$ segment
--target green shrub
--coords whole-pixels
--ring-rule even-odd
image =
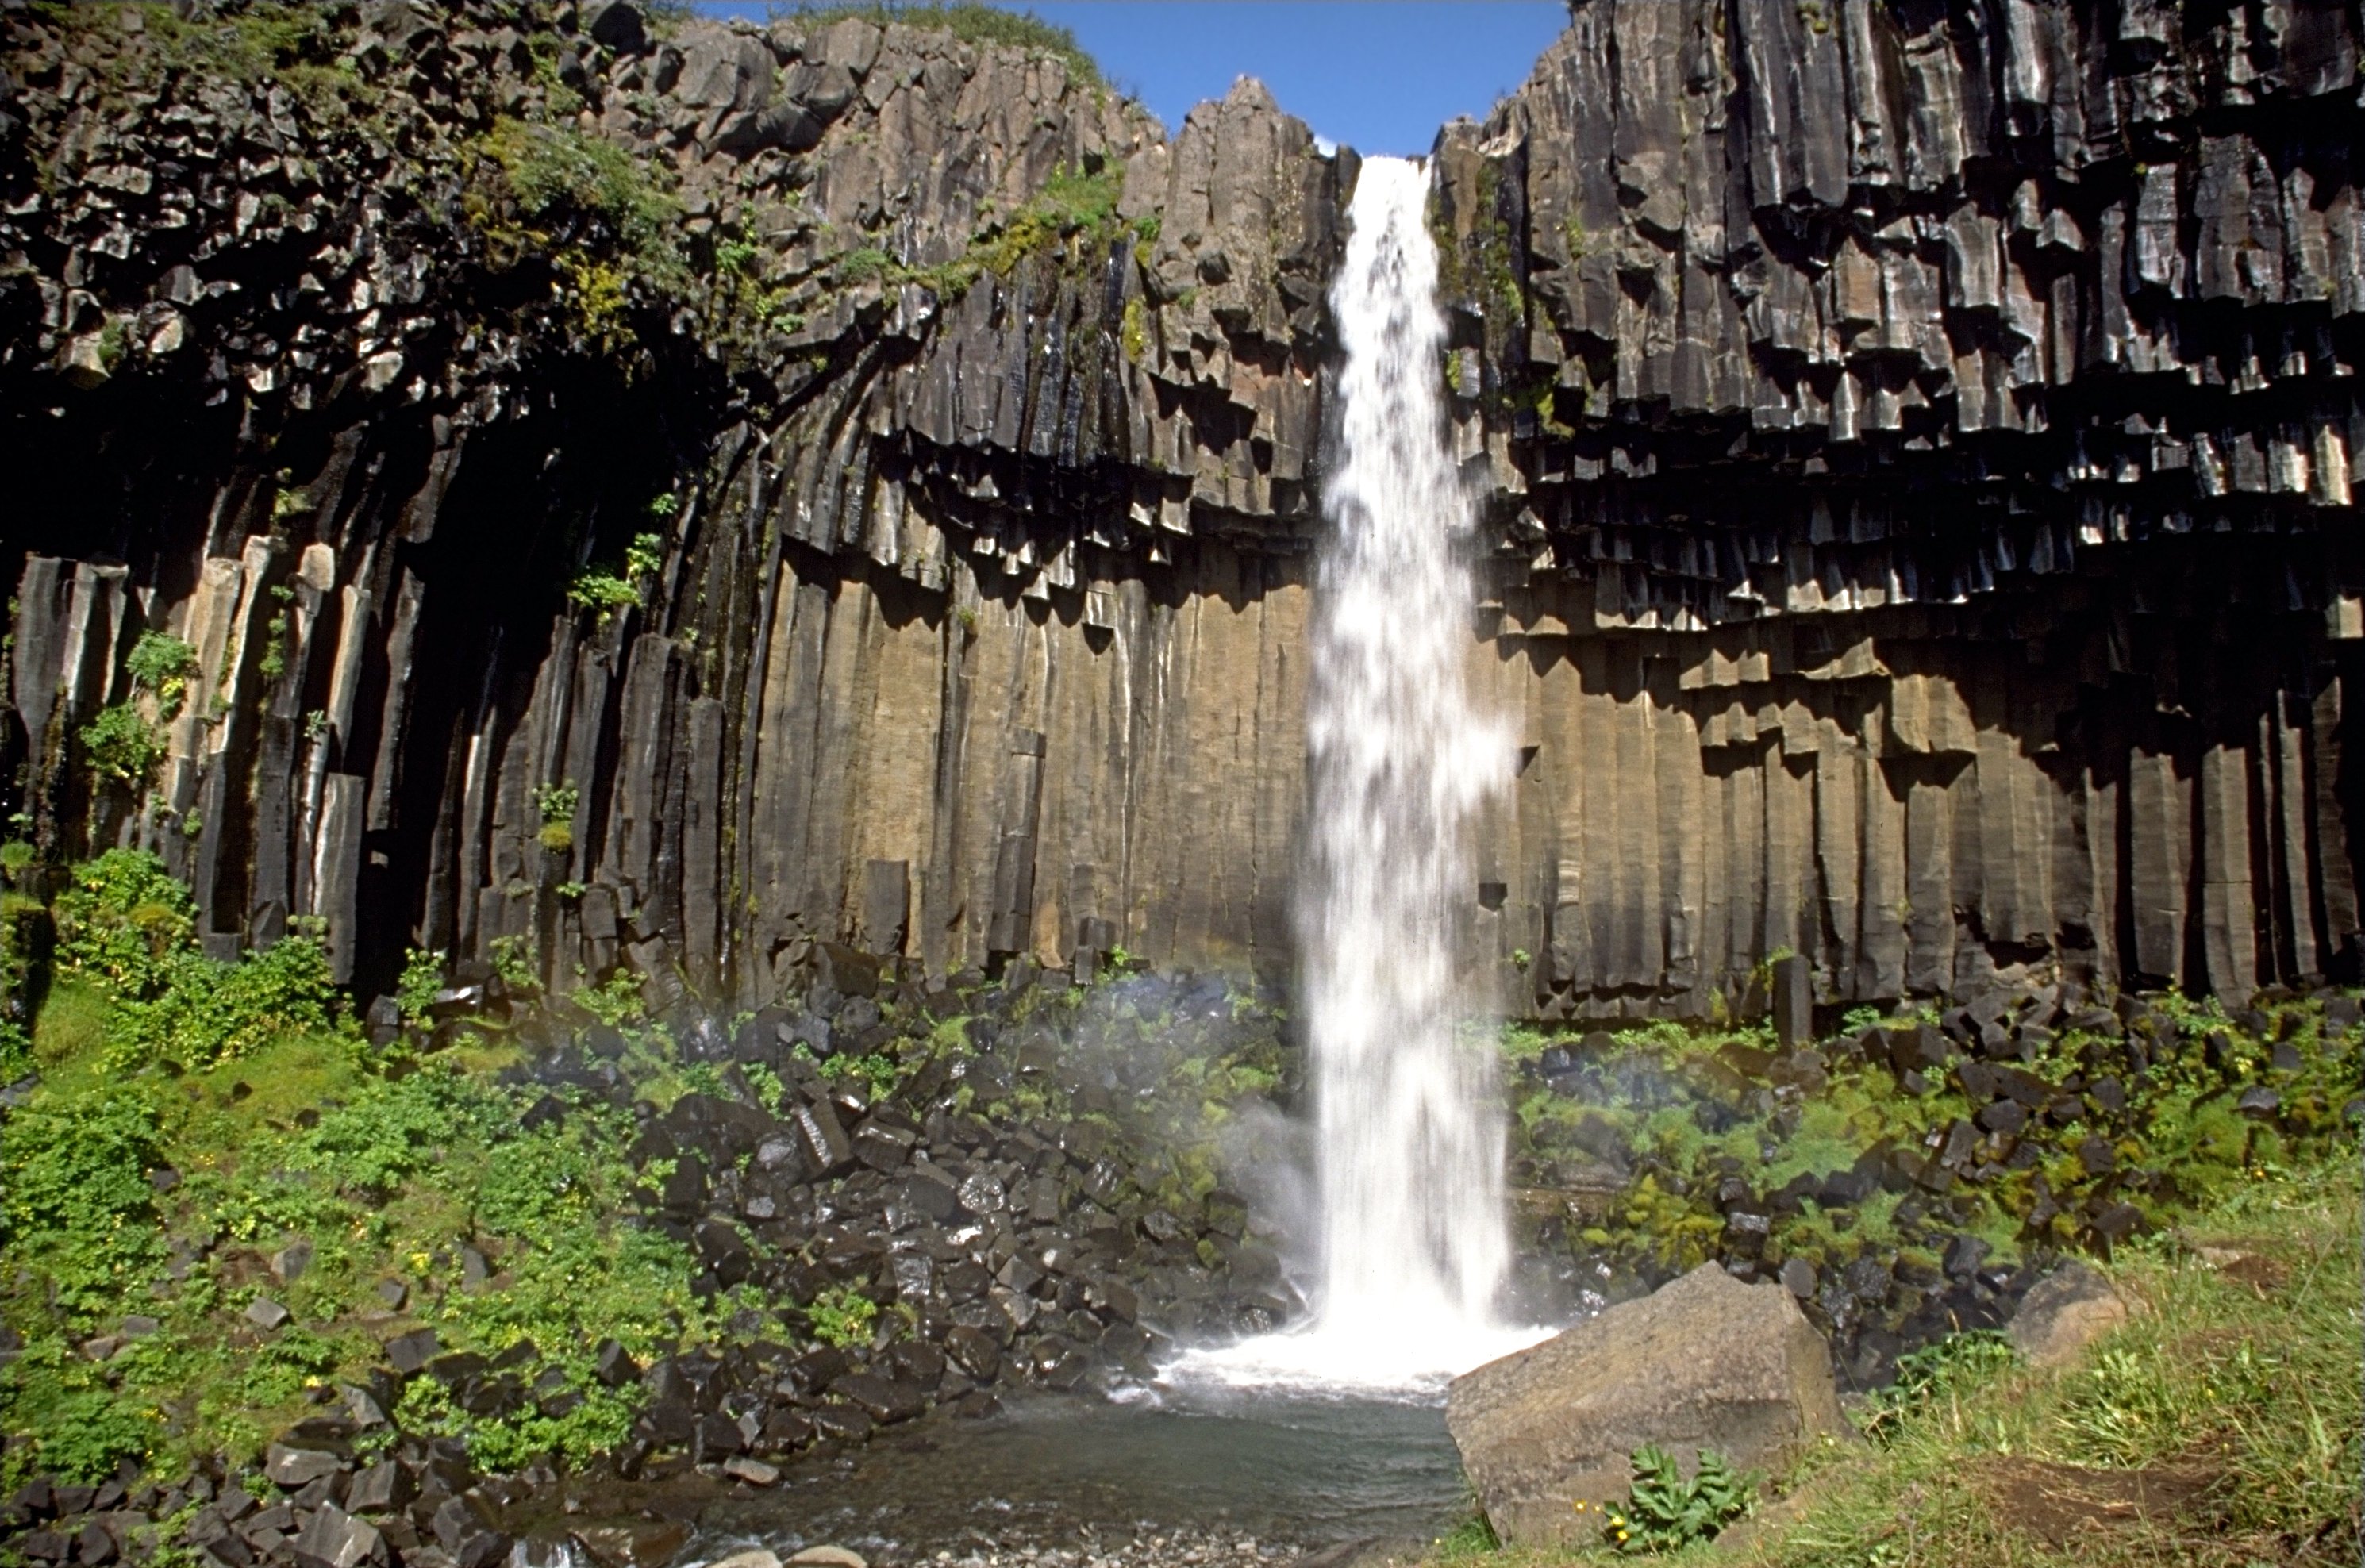
[[[2008,1337],[1998,1330],[1969,1330],[1957,1333],[1898,1359],[1894,1383],[1872,1393],[1856,1424],[1866,1438],[1884,1445],[1893,1441],[1906,1417],[1939,1400],[1968,1391],[2014,1365],[2019,1359]]]
[[[104,708],[89,724],[83,726],[78,733],[90,766],[99,776],[137,788],[144,787],[164,755],[163,742],[135,703],[127,702]]]
[[[538,817],[544,825],[570,822],[580,804],[580,790],[574,785],[547,783],[534,787],[533,801]]]
[[[600,984],[585,986],[574,991],[571,1000],[598,1022],[613,1028],[640,1022],[647,1016],[639,978],[622,967]]]
[[[591,568],[578,575],[567,589],[568,599],[579,608],[598,611],[602,623],[618,612],[644,603],[642,585],[663,566],[665,550],[661,535],[645,532],[635,535],[625,550],[622,575]]]
[[[1604,1510],[1606,1538],[1623,1554],[1667,1552],[1715,1538],[1724,1527],[1748,1510],[1753,1488],[1715,1451],[1701,1450],[1695,1476],[1686,1480],[1675,1457],[1654,1445],[1645,1445],[1631,1456],[1633,1478],[1626,1506]]]
[[[665,556],[665,544],[661,535],[655,532],[636,533],[624,551],[626,577],[635,581],[653,577],[662,568]],[[661,515],[670,514],[673,509],[668,505]],[[675,498],[669,496],[662,498],[670,502]]]
[[[160,1059],[196,1070],[231,1059],[280,1033],[331,1033],[344,1026],[342,1000],[320,939],[319,923],[297,917],[285,938],[267,950],[225,963],[206,956],[195,943],[195,902],[152,854],[118,848],[75,868],[72,884],[55,902],[57,966],[98,980],[115,1002],[106,1023],[109,1065],[121,1071]]]
[[[121,997],[108,1026],[108,1063],[117,1070],[133,1070],[156,1060],[196,1070],[237,1058],[282,1034],[331,1034],[346,1026],[342,995],[314,924],[297,919],[287,935],[269,948],[224,963],[189,947],[172,955],[166,983],[151,997]]]
[[[488,949],[488,957],[495,972],[511,993],[524,996],[540,991],[540,977],[531,939],[523,935],[513,934],[493,939]]]
[[[576,577],[567,589],[567,599],[579,608],[600,611],[603,622],[611,615],[622,610],[638,605],[641,601],[639,592],[629,579],[604,572],[586,571]]]
[[[8,1410],[11,1427],[30,1436],[29,1452],[10,1451],[5,1479],[12,1486],[38,1470],[75,1484],[98,1484],[113,1477],[123,1460],[145,1460],[157,1433],[159,1413],[147,1401],[127,1396],[107,1386],[103,1372],[56,1338],[43,1338],[30,1344],[0,1372],[0,1406]]]
[[[681,212],[679,203],[655,185],[644,166],[622,147],[569,128],[506,118],[498,121],[483,145],[502,174],[521,211],[539,219],[574,215],[596,218],[610,226],[630,252],[652,266],[677,273],[680,265],[672,233]]]
[[[13,1113],[0,1130],[0,1171],[6,1178],[0,1197],[0,1245],[17,1267],[28,1268],[45,1281],[55,1305],[76,1324],[94,1324],[145,1279],[163,1256],[162,1238],[155,1228],[149,1170],[158,1160],[159,1127],[155,1111],[145,1100],[123,1089],[109,1089],[84,1095],[64,1106],[41,1096]]]
[[[181,639],[152,631],[142,633],[127,657],[126,666],[136,685],[155,697],[160,719],[169,720],[179,712],[185,700],[190,678],[196,672],[196,648]]]
[[[824,1290],[806,1309],[808,1321],[815,1338],[824,1344],[840,1348],[869,1344],[879,1309],[876,1304],[849,1286]]]
[[[431,950],[409,948],[395,993],[404,1021],[413,1025],[422,1025],[429,1020],[434,1001],[443,987],[443,955]]]
[[[373,1203],[385,1198],[405,1180],[435,1169],[443,1152],[463,1142],[494,1137],[511,1123],[512,1110],[497,1088],[472,1081],[448,1067],[431,1065],[398,1080],[372,1080],[343,1105],[329,1109],[291,1150],[299,1168],[312,1171],[333,1190]]]
[[[192,943],[197,911],[187,889],[167,873],[161,858],[143,851],[114,848],[74,868],[69,886],[53,902],[57,938],[54,959],[60,968],[86,974],[129,996],[149,996],[162,988],[170,974],[170,957]]]

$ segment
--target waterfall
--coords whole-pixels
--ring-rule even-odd
[[[1341,433],[1322,498],[1328,528],[1317,567],[1307,711],[1310,769],[1306,855],[1296,912],[1316,1107],[1322,1260],[1310,1324],[1209,1358],[1241,1377],[1411,1387],[1473,1366],[1535,1337],[1504,1327],[1496,1306],[1510,1257],[1504,1214],[1502,1123],[1493,1098],[1492,1050],[1456,1038],[1475,1001],[1456,968],[1456,924],[1475,902],[1473,817],[1510,778],[1511,740],[1464,689],[1471,635],[1470,510],[1449,451],[1441,389],[1446,328],[1436,297],[1437,258],[1426,220],[1428,174],[1418,162],[1374,157],[1361,165],[1344,263],[1330,297],[1345,356],[1339,384]]]

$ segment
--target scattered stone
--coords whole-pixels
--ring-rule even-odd
[[[257,1297],[247,1308],[244,1315],[249,1321],[266,1331],[275,1331],[289,1321],[291,1315],[286,1307],[267,1297]]]
[[[769,1487],[779,1481],[781,1472],[775,1466],[740,1454],[725,1461],[721,1468],[725,1474],[746,1484],[761,1487]]]
[[[293,1489],[336,1473],[344,1467],[345,1462],[340,1455],[331,1451],[296,1448],[274,1442],[267,1448],[264,1472],[270,1480],[283,1488]]]
[[[351,1516],[331,1500],[320,1503],[295,1538],[294,1548],[299,1568],[356,1568],[382,1551],[380,1532],[369,1523]]]
[[[389,1363],[399,1372],[407,1376],[418,1373],[436,1356],[439,1347],[437,1331],[431,1327],[419,1329],[389,1340],[385,1348]]]
[[[2075,1362],[2088,1346],[2124,1323],[2130,1315],[2126,1302],[2098,1270],[2074,1260],[2035,1284],[2025,1294],[2006,1329],[2011,1340],[2032,1367],[2058,1367]]]
[[[842,1546],[831,1544],[822,1544],[803,1549],[786,1560],[789,1568],[869,1568],[868,1560],[858,1553]]]

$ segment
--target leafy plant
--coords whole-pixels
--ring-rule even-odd
[[[136,686],[155,697],[160,720],[168,720],[178,713],[185,700],[188,684],[196,668],[196,652],[190,643],[153,631],[142,633],[127,657],[126,666]]]
[[[572,1001],[600,1024],[613,1028],[637,1023],[646,1018],[646,1007],[637,976],[621,967],[600,984],[582,986],[572,994]]]
[[[599,611],[602,624],[614,614],[643,603],[641,585],[662,567],[665,550],[662,536],[652,532],[636,534],[624,551],[624,568],[622,575],[591,569],[579,574],[567,589],[567,598],[579,608]]]
[[[533,801],[541,824],[536,836],[546,850],[562,854],[573,847],[572,820],[580,804],[580,790],[572,784],[545,783],[533,788]]]
[[[1893,1441],[1907,1416],[1943,1399],[1958,1394],[2012,1367],[2019,1359],[2008,1337],[1999,1330],[1961,1331],[1897,1360],[1895,1383],[1872,1394],[1857,1423],[1866,1437],[1881,1445]]]
[[[45,1281],[50,1300],[76,1324],[92,1325],[129,1287],[163,1260],[162,1237],[152,1226],[152,1191],[146,1173],[158,1160],[160,1128],[155,1110],[141,1097],[120,1088],[83,1095],[68,1106],[43,1099],[17,1109],[0,1128],[0,1169],[7,1178],[0,1193],[0,1249]]]
[[[567,599],[580,608],[600,611],[602,622],[617,611],[638,605],[641,601],[639,592],[629,579],[611,573],[586,571],[576,577],[567,589]]]
[[[538,816],[545,823],[566,821],[571,818],[579,806],[580,790],[572,784],[546,783],[534,787],[533,799]]]
[[[488,947],[488,958],[496,973],[513,994],[529,994],[540,991],[540,977],[530,937],[513,934],[493,939]]]
[[[653,577],[662,568],[665,556],[665,544],[661,535],[655,532],[643,532],[635,535],[626,547],[624,555],[627,578],[637,581]],[[669,515],[672,510],[669,506],[662,515]],[[666,499],[675,499],[669,496]]]
[[[425,1025],[430,1019],[432,1007],[443,984],[443,956],[438,952],[414,948],[409,949],[395,993],[404,1022],[417,1027]]]
[[[169,955],[165,981],[151,997],[121,996],[107,1025],[107,1063],[115,1070],[134,1070],[156,1060],[197,1070],[237,1058],[281,1034],[333,1034],[348,1027],[342,992],[336,984],[316,919],[295,917],[288,934],[269,948],[224,962],[186,946]]]
[[[1686,1480],[1675,1457],[1654,1445],[1645,1445],[1631,1455],[1633,1478],[1626,1506],[1604,1510],[1605,1535],[1622,1555],[1666,1552],[1716,1538],[1725,1526],[1749,1509],[1753,1487],[1713,1450],[1701,1450],[1695,1475]]]
[[[78,733],[92,768],[101,776],[138,788],[145,785],[165,751],[155,729],[132,702],[106,706]]]
[[[744,1065],[743,1073],[765,1110],[769,1114],[779,1115],[787,1094],[786,1086],[776,1071],[767,1063],[752,1062]]]
[[[813,1336],[824,1344],[841,1348],[869,1344],[879,1310],[877,1305],[848,1285],[821,1291],[805,1310]]]
[[[144,787],[166,751],[159,726],[179,714],[196,660],[191,644],[158,632],[144,633],[127,656],[126,666],[134,687],[134,698],[103,709],[78,734],[91,766],[101,776],[137,788]],[[153,705],[153,720],[141,709],[139,694],[145,694]]]
[[[483,141],[483,152],[500,171],[520,209],[531,218],[557,219],[574,217],[596,221],[610,229],[646,272],[669,282],[679,282],[682,269],[673,233],[681,210],[678,201],[656,186],[644,166],[622,147],[567,127],[499,119]]]
[[[192,941],[197,910],[186,888],[168,874],[161,859],[144,851],[114,848],[74,868],[68,887],[52,906],[58,940],[53,959],[61,969],[83,973],[129,995],[146,997],[161,988],[169,977],[169,958]]]

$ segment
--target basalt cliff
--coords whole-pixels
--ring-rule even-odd
[[[655,994],[759,1007],[799,981],[817,944],[849,944],[934,977],[1017,961],[1089,971],[1115,948],[1152,964],[1285,978],[1303,775],[1306,631],[1334,345],[1325,300],[1357,171],[1247,80],[1170,134],[1067,57],[862,16],[725,26],[633,6],[371,3],[317,6],[0,6],[0,451],[10,482],[5,807],[51,857],[136,844],[191,882],[207,942],[228,952],[317,920],[341,979],[384,991],[414,947],[468,967],[522,953],[559,991],[628,967]],[[1802,954],[1825,1004],[2075,980],[2222,992],[2353,970],[2359,933],[2344,686],[2365,633],[2365,563],[2353,534],[2365,225],[2351,164],[2360,89],[2357,7],[2301,0],[1578,0],[1567,33],[1488,118],[1440,131],[1434,220],[1453,308],[1453,439],[1485,519],[1469,655],[1474,691],[1522,726],[1519,781],[1484,831],[1470,958],[1512,1011],[1551,1017],[1698,1015],[1745,1004],[1767,956]]]

